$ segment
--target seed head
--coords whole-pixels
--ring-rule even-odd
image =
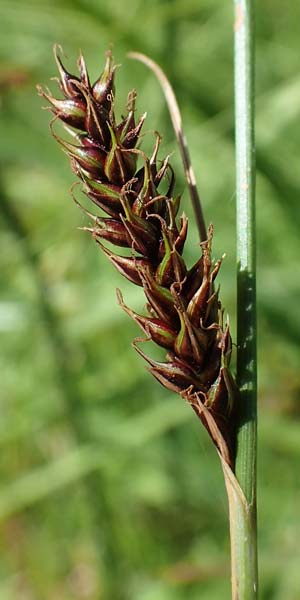
[[[165,360],[160,362],[148,357],[135,340],[134,347],[149,365],[149,370],[160,383],[170,390],[177,392],[189,402],[206,427],[223,457],[232,467],[234,462],[235,418],[234,381],[229,371],[231,352],[231,340],[228,323],[223,324],[223,312],[215,282],[222,260],[214,263],[211,258],[213,227],[209,227],[206,241],[201,244],[201,255],[193,266],[188,267],[182,255],[188,231],[188,220],[184,214],[176,221],[181,198],[173,195],[175,177],[168,158],[158,160],[160,137],[157,133],[151,157],[146,156],[139,147],[140,134],[146,117],[145,113],[136,121],[136,94],[134,90],[128,94],[126,112],[119,122],[115,115],[114,102],[115,88],[114,81],[116,68],[109,50],[107,54],[104,71],[92,86],[82,54],[78,61],[79,75],[73,76],[63,66],[58,47],[54,47],[54,53],[59,72],[58,85],[64,98],[57,99],[48,91],[38,87],[38,93],[48,101],[56,120],[60,120],[73,138],[72,142],[62,139],[53,131],[55,137],[71,160],[71,167],[82,183],[83,192],[106,216],[87,213],[91,218],[92,225],[82,228],[91,234],[100,248],[119,272],[130,281],[143,288],[147,302],[145,315],[136,313],[124,303],[121,291],[117,292],[119,304],[130,317],[134,319],[147,338],[167,351]],[[130,251],[125,255],[115,253],[103,244],[107,242]],[[214,426],[212,429],[208,415],[213,417]],[[163,181],[166,192],[161,191]]]

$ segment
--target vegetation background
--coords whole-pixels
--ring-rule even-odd
[[[175,85],[208,222],[215,222],[214,256],[227,252],[220,276],[222,301],[230,316],[234,334],[235,310],[235,204],[233,106],[233,3],[216,0],[123,1],[81,0],[2,0],[0,34],[1,152],[0,328],[1,334],[1,474],[0,515],[2,523],[0,582],[0,600],[97,600],[211,600],[230,597],[227,507],[222,477],[215,450],[189,407],[153,381],[129,342],[139,332],[117,305],[114,288],[121,286],[127,304],[141,309],[143,301],[138,289],[121,279],[87,236],[76,228],[86,222],[70,198],[69,189],[74,180],[66,159],[48,132],[49,113],[43,111],[34,84],[47,82],[57,73],[51,52],[54,41],[62,44],[69,59],[66,66],[74,71],[79,48],[83,50],[93,79],[102,71],[105,51],[112,41],[116,62],[124,64],[117,74],[117,104],[121,112],[129,88],[138,88],[138,113],[148,112],[146,129],[163,133],[163,155],[175,151],[171,159],[178,173],[178,191],[186,188],[172,130],[158,83],[144,67],[125,58],[128,50],[140,50],[158,61]],[[300,107],[299,40],[300,5],[292,2],[288,9],[281,0],[257,1],[257,183],[259,367],[259,527],[261,599],[294,600],[300,598],[300,525],[299,500],[300,407],[299,350],[300,346],[299,277]],[[182,202],[191,222],[186,256],[190,264],[199,254],[199,245],[186,190]],[[150,132],[144,146],[149,148],[153,138]]]

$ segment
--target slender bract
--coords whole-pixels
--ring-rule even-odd
[[[200,240],[205,242],[207,233],[205,223],[202,206],[196,182],[195,174],[192,165],[186,138],[183,129],[181,115],[174,91],[164,72],[157,63],[142,53],[136,52],[130,52],[128,56],[141,62],[151,69],[159,81],[165,96],[181,156],[183,164],[192,204],[194,212],[195,221],[198,229]]]
[[[241,400],[239,404],[236,467],[236,477],[244,496],[243,501],[237,493],[230,497],[232,548],[232,573],[234,598],[241,600],[252,599],[257,597],[256,486],[256,402],[257,391],[256,358],[256,275],[255,252],[255,155],[254,120],[254,0],[235,0],[235,45],[234,54],[235,76],[236,172],[237,219],[237,383],[240,390]]]

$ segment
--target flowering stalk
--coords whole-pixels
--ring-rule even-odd
[[[114,109],[114,80],[116,67],[108,51],[104,71],[92,86],[82,54],[78,60],[79,76],[71,75],[62,64],[59,48],[55,47],[54,53],[59,72],[58,84],[64,98],[57,99],[47,90],[38,87],[38,93],[47,100],[54,115],[53,122],[60,121],[72,139],[68,141],[58,136],[51,127],[54,136],[70,159],[72,169],[81,181],[83,192],[97,209],[101,209],[106,215],[94,214],[82,207],[91,220],[90,225],[83,228],[90,233],[104,254],[123,276],[143,289],[147,301],[145,314],[137,314],[125,304],[121,292],[117,292],[119,304],[130,317],[134,319],[144,333],[146,342],[151,340],[166,351],[166,359],[159,362],[146,355],[139,345],[140,339],[134,341],[133,346],[149,365],[149,370],[160,383],[188,401],[208,431],[226,468],[233,474],[235,459],[236,418],[236,388],[229,368],[231,353],[231,340],[228,322],[223,323],[223,311],[215,281],[223,259],[214,263],[211,258],[213,227],[209,227],[205,239],[201,244],[201,256],[190,268],[186,265],[183,254],[188,228],[188,220],[184,214],[177,220],[181,197],[174,195],[175,176],[168,159],[158,160],[160,136],[156,133],[152,155],[148,157],[139,147],[140,136],[146,114],[135,120],[136,91],[128,93],[126,114],[118,122]],[[107,244],[125,249],[121,254],[113,252]]]

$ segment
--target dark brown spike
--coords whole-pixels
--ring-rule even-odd
[[[233,379],[229,371],[231,344],[228,323],[223,326],[223,314],[215,281],[221,265],[222,259],[213,264],[211,258],[213,227],[209,227],[206,240],[201,243],[202,256],[189,271],[182,255],[188,231],[188,221],[184,214],[176,221],[180,203],[180,195],[174,196],[175,175],[167,157],[162,160],[158,158],[161,137],[157,132],[152,154],[149,158],[138,146],[145,114],[136,122],[135,115],[136,91],[129,92],[125,116],[117,125],[115,114],[114,83],[115,69],[110,50],[103,71],[92,87],[84,59],[81,54],[78,63],[80,78],[67,73],[60,56],[61,48],[55,47],[55,57],[60,77],[57,81],[65,98],[56,100],[49,91],[38,87],[38,92],[48,101],[56,119],[61,120],[73,143],[61,139],[53,132],[55,137],[71,160],[71,167],[83,184],[83,192],[91,202],[106,213],[110,218],[95,215],[77,203],[92,222],[91,226],[81,228],[90,233],[104,253],[123,277],[143,288],[147,301],[147,315],[138,314],[124,304],[122,296],[118,291],[119,303],[129,316],[136,321],[148,339],[168,351],[164,362],[150,359],[134,342],[135,349],[148,362],[150,373],[167,388],[178,393],[188,401],[205,426],[225,461],[233,466],[235,447],[234,443],[237,396]],[[103,245],[102,240],[127,249],[127,256],[116,255]]]

